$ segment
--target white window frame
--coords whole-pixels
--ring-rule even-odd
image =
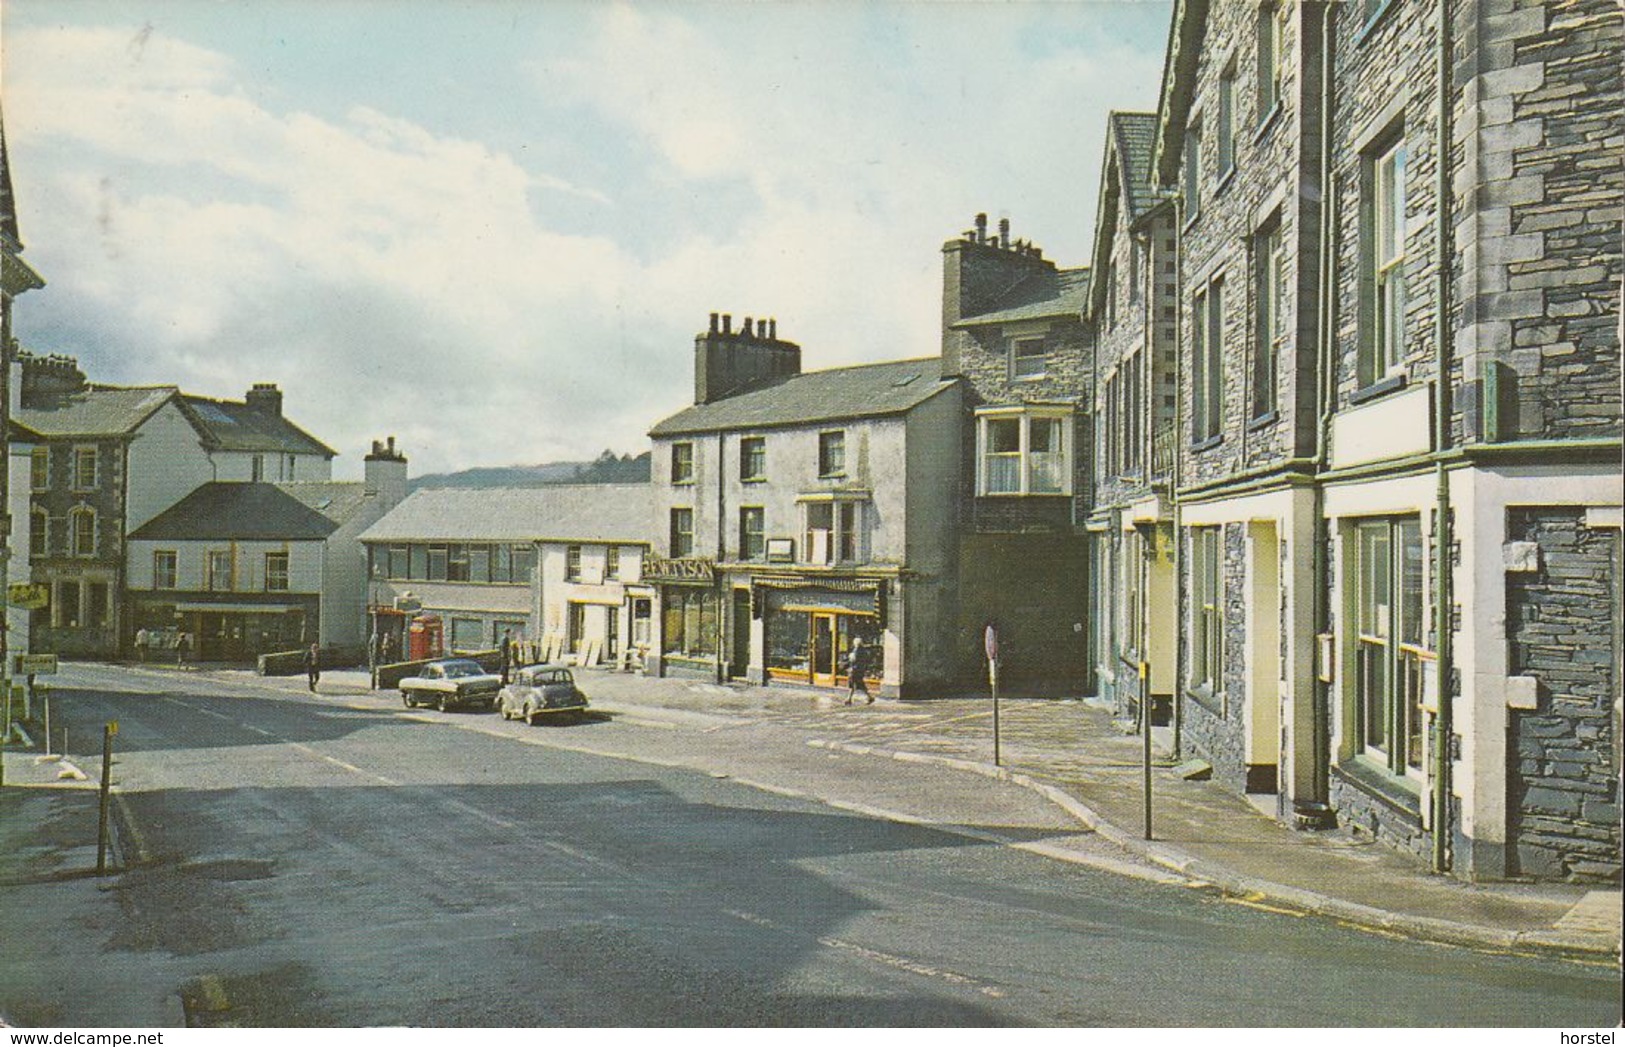
[[[285,592],[290,591],[291,574],[291,555],[287,550],[280,551],[269,551],[264,554],[264,562],[263,589],[268,592]],[[280,560],[280,585],[273,585],[273,577],[272,565],[275,560]]]
[[[671,483],[675,485],[690,484],[695,483],[695,444],[688,440],[671,444]]]
[[[1012,381],[1032,380],[1047,376],[1049,352],[1046,339],[1042,336],[1023,336],[1011,339],[1009,353],[1009,373]],[[1036,345],[1037,352],[1022,352],[1024,348],[1031,350]]]
[[[207,591],[229,592],[234,591],[235,585],[234,570],[235,558],[231,549],[219,550],[206,550],[204,555],[205,570],[204,584]],[[225,566],[223,584],[216,566],[222,557]]]
[[[93,491],[98,488],[100,477],[100,449],[95,445],[76,445],[73,450],[71,481],[73,491]],[[81,463],[87,460],[91,463],[90,480],[87,484],[81,481]]]
[[[799,499],[802,536],[801,562],[805,564],[830,566],[865,562],[868,556],[866,498],[829,496],[809,496]],[[829,527],[814,527],[814,512],[828,507]]]
[[[1070,496],[1073,492],[1073,409],[1069,406],[1018,405],[983,409],[977,412],[977,496]],[[1018,446],[1014,452],[999,452],[990,450],[989,432],[992,422],[1013,421],[1017,422]],[[1015,489],[992,489],[991,460],[996,457],[1016,462],[1017,483]],[[1034,482],[1036,459],[1041,454],[1059,459],[1054,467],[1059,474],[1057,489],[1039,489]],[[1033,431],[1035,422],[1056,423],[1061,447],[1048,451],[1033,451]]]
[[[30,480],[31,490],[37,492],[48,490],[50,486],[50,448],[43,446],[32,448],[30,464]]]
[[[179,576],[179,559],[177,550],[153,550],[153,568],[152,589],[157,590],[178,590]],[[167,577],[167,584],[163,584]]]
[[[92,506],[79,505],[68,512],[68,531],[69,553],[75,557],[94,557],[98,554],[99,542],[99,521],[97,512]],[[89,519],[89,537],[88,546],[81,539],[81,521]]]
[[[1407,219],[1406,176],[1408,159],[1405,142],[1402,135],[1373,159],[1371,180],[1372,196],[1371,223],[1371,380],[1380,380],[1399,372],[1405,360],[1405,323],[1406,293],[1405,276]]]

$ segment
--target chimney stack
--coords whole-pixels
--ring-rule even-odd
[[[987,221],[987,217],[986,213],[978,213],[975,217],[974,221],[975,229],[975,243],[986,243]]]
[[[377,498],[386,509],[392,507],[405,498],[407,491],[408,466],[406,457],[396,449],[395,437],[389,436],[386,441],[372,440],[372,451],[364,457],[364,496]]]
[[[774,380],[801,373],[801,354],[799,345],[778,339],[776,319],[746,317],[738,334],[732,331],[731,314],[722,314],[720,331],[714,324],[695,339],[695,404],[705,404],[755,388]]]
[[[283,394],[275,383],[261,382],[255,384],[245,395],[245,403],[250,409],[277,417],[281,417],[283,404]]]

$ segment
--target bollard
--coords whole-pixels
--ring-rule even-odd
[[[104,725],[104,742],[101,780],[100,785],[98,837],[97,846],[97,876],[106,875],[106,861],[108,842],[110,786],[112,739],[117,730],[117,724],[115,720]]]

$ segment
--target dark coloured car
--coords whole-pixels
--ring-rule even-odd
[[[406,707],[429,705],[443,711],[452,707],[479,706],[489,709],[495,707],[498,693],[502,687],[501,677],[487,672],[476,662],[468,659],[445,659],[427,663],[413,676],[402,679],[398,685]]]
[[[587,709],[589,701],[576,685],[572,671],[567,668],[545,665],[533,665],[518,670],[509,685],[501,689],[495,705],[505,719],[520,718],[533,725],[539,718],[552,715],[579,715]]]

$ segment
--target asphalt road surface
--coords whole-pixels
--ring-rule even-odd
[[[809,754],[804,739],[752,740],[752,785],[706,770],[704,729],[611,720],[530,728],[486,713],[409,712],[394,704],[170,674],[77,666],[61,680],[54,714],[92,750],[102,721],[119,720],[117,779],[144,860],[114,878],[16,874],[0,888],[0,1018],[22,1025],[460,1026],[1427,1025],[1585,1027],[1619,1022],[1618,970],[1392,940],[1309,918],[1235,904],[1212,892],[1109,871],[1045,858],[1031,847],[1078,832],[1034,809],[1026,791],[977,779],[976,822],[914,825],[819,801],[819,785],[924,772],[867,757]],[[71,798],[12,788],[0,796],[0,816],[77,824]],[[83,859],[85,840],[62,838],[60,865]],[[773,790],[765,766],[782,766],[795,789]]]

